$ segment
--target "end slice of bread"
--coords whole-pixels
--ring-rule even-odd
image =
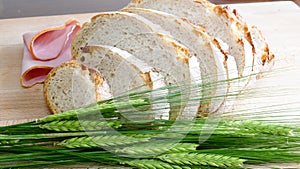
[[[254,72],[258,73],[261,72],[267,71],[273,66],[274,62],[274,56],[270,51],[269,46],[267,42],[260,29],[255,26],[253,26],[250,28],[251,38],[252,36],[254,46],[256,50],[254,61]]]
[[[97,71],[77,62],[73,60],[62,64],[59,66],[51,70],[46,79],[44,85],[44,94],[48,105],[52,113],[56,114],[59,113],[78,108],[94,103],[101,100],[109,99],[111,96],[109,88],[103,76]]]

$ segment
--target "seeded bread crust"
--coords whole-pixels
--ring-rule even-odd
[[[44,83],[44,95],[46,99],[46,102],[51,112],[55,114],[74,109],[90,104],[94,103],[101,100],[107,99],[111,96],[109,92],[109,89],[107,85],[103,76],[97,71],[77,62],[73,60],[68,62],[64,63],[57,67],[51,70],[46,79]],[[80,92],[81,90],[89,92],[90,95],[87,95],[89,101],[84,100],[80,100],[74,101],[74,95],[73,88],[76,92]],[[85,89],[74,89],[74,87],[79,87],[75,85],[77,84],[73,84],[73,78],[76,78],[77,74],[84,84]],[[82,93],[83,96],[86,93]]]

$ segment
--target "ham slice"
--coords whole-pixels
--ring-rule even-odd
[[[53,67],[55,67],[67,61],[72,59],[71,50],[70,51],[72,41],[75,35],[80,29],[80,22],[74,19],[70,19],[72,20],[67,21],[64,25],[50,28],[40,31],[27,33],[23,35],[24,45],[24,49],[22,67],[22,72],[20,82],[23,87],[31,87],[38,83],[43,83],[47,75]]]

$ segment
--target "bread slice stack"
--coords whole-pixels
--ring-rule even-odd
[[[166,111],[160,113],[154,118],[175,119],[182,114],[188,114],[195,111],[201,113],[213,113],[228,110],[232,103],[227,101],[227,95],[236,94],[247,85],[252,74],[256,74],[268,67],[274,57],[270,52],[266,41],[257,27],[249,27],[237,12],[226,7],[215,5],[205,0],[132,0],[125,8],[119,11],[101,13],[91,18],[90,22],[85,23],[74,39],[72,45],[73,60],[99,71],[106,78],[113,97],[123,94],[133,89],[143,90],[148,89],[156,89],[168,85],[177,85],[181,92],[181,98],[182,102],[158,105],[164,107],[171,107]],[[188,101],[192,97],[199,97],[200,102],[191,106]],[[191,84],[202,83],[196,93],[195,88],[191,88]],[[170,88],[167,93],[172,93],[174,89]],[[232,79],[244,79],[242,80],[230,80]]]
[[[112,12],[108,13],[102,13],[92,18],[91,22],[85,24],[80,32],[76,36],[73,42],[72,55],[75,57],[82,55],[81,48],[92,44],[101,44],[113,46],[126,51],[150,66],[153,67],[161,74],[168,85],[177,85],[186,88],[185,84],[189,84],[193,81],[200,79],[200,70],[195,69],[199,67],[197,61],[191,62],[193,56],[190,56],[189,49],[167,34],[159,25],[155,24],[143,17],[138,15],[126,12]],[[170,116],[182,113],[185,102],[181,103],[171,103],[171,110]],[[185,89],[182,89],[182,96],[189,96],[189,91]],[[127,77],[126,72],[124,72],[124,76]]]

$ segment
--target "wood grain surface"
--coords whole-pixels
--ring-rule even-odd
[[[45,103],[42,91],[43,85],[38,85],[29,89],[22,88],[19,83],[23,50],[22,34],[32,31],[38,30],[61,23],[71,18],[78,18],[82,23],[88,20],[95,13],[81,14],[41,17],[36,17],[12,19],[4,19],[0,20],[0,104],[0,125],[6,125],[26,121],[43,117],[50,114],[48,109]],[[263,32],[270,44],[271,49],[273,50],[277,57],[279,65],[299,66],[300,54],[300,9],[296,4],[290,1],[285,1],[281,2],[271,2],[230,5],[231,7],[236,8],[250,25],[257,25]],[[300,82],[298,73],[300,73],[299,69],[295,69],[294,74],[289,74],[280,75],[260,80],[255,85],[263,87],[269,83],[284,83],[281,81],[289,81],[290,85],[298,86],[296,79]],[[294,94],[300,97],[299,92]]]

